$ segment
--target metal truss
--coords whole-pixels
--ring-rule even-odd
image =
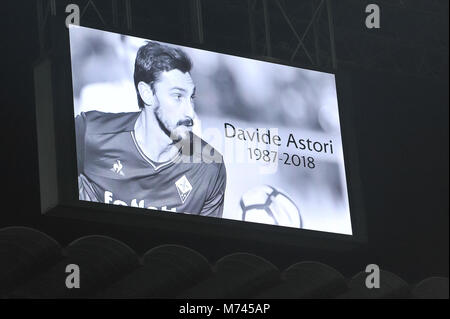
[[[378,30],[369,30],[364,27],[365,2],[357,0],[167,0],[163,2],[134,0],[37,0],[37,10],[38,30],[41,53],[49,49],[50,19],[57,14],[65,14],[65,6],[71,2],[80,6],[82,25],[86,20],[90,25],[134,32],[150,28],[165,30],[170,27],[172,34],[180,33],[177,39],[200,44],[207,48],[223,47],[233,52],[332,71],[347,66],[371,70],[383,70],[425,77],[440,77],[448,75],[448,0],[376,0],[382,11],[382,27]],[[156,9],[158,14],[149,17]],[[184,21],[174,25],[173,21]],[[437,31],[446,29],[447,33]]]
[[[333,18],[331,1],[327,0],[292,1],[274,0],[247,0],[248,6],[250,37],[252,55],[261,56],[298,63],[308,66],[333,69],[337,69],[337,60],[335,46]],[[264,29],[263,40],[255,29],[257,28]]]
[[[73,3],[78,5],[80,9],[80,20],[86,20],[96,25],[115,28],[119,28],[131,31],[133,27],[133,20],[131,0],[101,0],[77,0],[73,1],[67,0],[37,0],[36,6],[37,12],[38,33],[41,55],[52,48],[51,39],[52,28],[51,23],[52,19],[58,15],[66,15],[65,9],[67,5]]]
[[[290,0],[247,0],[249,16],[249,29],[252,54],[266,56],[307,66],[333,70],[348,66],[360,69],[394,72],[400,74],[431,78],[448,77],[448,2],[444,0],[421,1],[417,0],[376,0],[382,11],[382,25],[380,30],[370,30],[365,27],[365,4],[359,0],[345,0],[341,1],[323,0],[296,1]]]

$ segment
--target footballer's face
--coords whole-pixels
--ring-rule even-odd
[[[172,140],[177,141],[188,137],[193,125],[193,120],[195,115],[194,108],[195,86],[189,72],[184,73],[177,69],[165,72],[162,72],[155,84],[154,89],[155,106],[154,111],[156,116],[160,123],[161,128],[167,133]]]

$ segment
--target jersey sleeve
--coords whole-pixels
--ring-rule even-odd
[[[219,167],[218,173],[215,180],[211,185],[207,199],[204,204],[201,211],[200,215],[205,216],[222,218],[223,212],[224,200],[226,185],[226,169],[223,160]]]
[[[75,121],[76,146],[77,160],[78,175],[82,174],[84,171],[85,148],[86,125],[86,117],[85,113],[81,113],[80,115],[76,116]]]
[[[79,194],[79,200],[96,202],[100,202],[99,201],[96,196],[91,183],[88,180],[83,174],[79,174],[78,178]]]

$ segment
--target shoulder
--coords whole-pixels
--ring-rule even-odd
[[[87,134],[103,134],[124,132],[133,130],[135,122],[140,113],[140,112],[113,113],[109,113],[96,111],[90,111],[88,112],[83,112],[76,117],[76,123],[77,127],[82,126],[85,130]]]

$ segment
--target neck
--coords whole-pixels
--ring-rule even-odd
[[[167,134],[161,129],[158,121],[152,108],[146,106],[141,112],[135,124],[134,130],[137,144],[147,157],[154,162],[163,162],[168,161],[174,157],[175,157],[179,150],[177,146],[173,144],[173,142]]]

